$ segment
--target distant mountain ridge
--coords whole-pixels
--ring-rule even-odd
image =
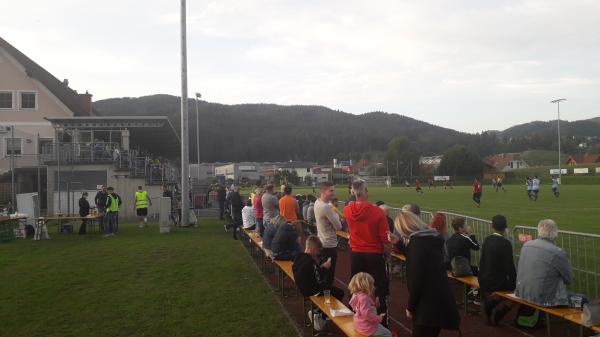
[[[286,106],[271,104],[246,104],[228,105],[198,101],[200,120],[200,161],[261,161],[304,160],[329,163],[333,157],[341,160],[367,158],[385,150],[389,142],[396,137],[403,137],[409,140],[414,149],[421,155],[439,154],[455,144],[462,144],[482,156],[505,151],[520,151],[530,149],[529,142],[535,148],[551,147],[552,139],[549,134],[553,122],[534,122],[515,126],[503,131],[490,131],[479,134],[470,134],[439,126],[405,116],[378,111],[357,115],[321,106],[300,105]],[[180,126],[180,98],[172,95],[152,95],[135,98],[112,98],[94,102],[94,108],[100,116],[136,115],[167,116],[179,132]],[[600,136],[600,119],[560,123],[565,125],[565,136],[572,132]],[[190,160],[196,162],[196,100],[189,99]]]

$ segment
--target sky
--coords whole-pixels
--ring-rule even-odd
[[[484,0],[410,1],[296,0],[222,0],[214,1],[188,0],[188,83],[190,96],[199,91],[205,101],[227,104],[262,103],[321,105],[355,114],[377,111],[396,113],[462,131],[502,130],[513,125],[531,121],[556,119],[556,106],[548,102],[556,98],[568,98],[561,106],[561,119],[576,120],[600,116],[600,1],[594,0]],[[160,93],[180,95],[179,0],[113,0],[93,1],[55,0],[21,0],[2,3],[1,36],[60,79],[68,78],[71,87],[81,92],[89,90],[97,100],[115,97],[135,97]]]

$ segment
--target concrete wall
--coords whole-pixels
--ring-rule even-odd
[[[131,221],[135,219],[135,209],[134,196],[138,186],[141,185],[148,192],[152,202],[157,204],[149,207],[149,214],[158,213],[158,198],[162,196],[162,187],[157,185],[145,186],[145,179],[116,176],[112,165],[78,165],[73,168],[74,171],[96,171],[103,170],[107,172],[106,180],[107,186],[112,186],[117,194],[123,199],[120,211],[120,218],[126,221]],[[59,197],[57,191],[55,191],[55,173],[57,169],[56,165],[48,168],[47,182],[48,194],[48,214],[52,215],[58,212],[58,200],[54,199]],[[67,213],[67,200],[63,200],[66,196],[66,192],[61,192],[61,209],[63,213]],[[91,190],[88,200],[93,201],[96,192]],[[71,166],[60,169],[71,171]],[[78,191],[75,195],[76,199],[80,198],[80,194]],[[77,208],[74,212],[78,212]]]

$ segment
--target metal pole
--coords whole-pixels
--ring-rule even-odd
[[[55,129],[56,131],[56,141],[55,145],[57,157],[57,179],[58,201],[58,209],[59,213],[62,213],[61,202],[61,183],[60,176],[61,178],[61,173],[60,168],[61,170],[60,161],[61,161],[60,154],[61,153],[60,148],[60,138],[59,129]]]
[[[13,209],[16,209],[15,196],[15,176],[14,172],[15,168],[14,159],[14,125],[12,125],[11,128],[11,146],[10,157],[11,179],[11,201]]]
[[[561,182],[562,175],[561,166],[561,143],[560,124],[560,101],[558,101],[557,104],[557,121],[558,141],[558,161],[559,177],[558,181]]]
[[[196,129],[197,153],[197,165],[198,163],[197,172],[197,178],[198,184],[200,181],[200,152],[199,145],[200,147],[199,136],[199,117],[198,100],[201,96],[201,94],[200,93],[196,93],[196,117],[197,121],[196,125],[197,131]]]
[[[557,123],[558,143],[558,168],[559,173],[558,175],[559,177],[558,180],[560,184],[562,176],[561,165],[561,145],[560,124],[560,102],[565,101],[567,100],[564,98],[559,98],[561,99],[552,100],[551,103],[553,103],[557,104]]]
[[[182,167],[181,176],[181,220],[180,225],[187,226],[189,225],[189,198],[188,194],[189,189],[188,185],[189,181],[189,154],[188,115],[188,105],[187,82],[187,53],[186,30],[186,0],[181,0],[181,23],[180,31],[181,35],[181,119],[181,163]]]

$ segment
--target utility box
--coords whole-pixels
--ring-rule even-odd
[[[160,233],[170,233],[170,227],[171,223],[170,219],[171,211],[171,198],[167,197],[161,197],[159,204],[159,223]]]

